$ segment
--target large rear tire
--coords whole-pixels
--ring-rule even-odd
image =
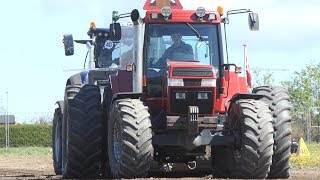
[[[262,100],[266,102],[269,106],[273,118],[274,136],[275,143],[274,144],[274,155],[273,155],[271,168],[268,177],[273,179],[278,178],[290,178],[290,166],[289,161],[291,154],[291,120],[292,119],[291,114],[291,109],[292,107],[290,101],[290,97],[287,90],[283,87],[274,87],[264,86],[253,89],[253,93],[261,94],[265,97]]]
[[[100,100],[101,99],[99,86],[85,85],[83,87],[79,85],[70,85],[66,87],[65,106],[64,126],[63,130],[64,134],[63,151],[63,157],[62,172],[63,178],[99,178],[101,173],[102,159],[102,120],[102,108]]]
[[[247,99],[242,99],[244,100],[239,100],[233,103],[229,115],[228,120],[232,129],[236,132],[240,132],[240,142],[239,147],[236,147],[232,155],[234,160],[230,163],[231,167],[230,170],[231,178],[260,178],[258,179],[266,178],[270,170],[270,166],[272,162],[273,148],[273,132],[272,119],[270,111],[266,103],[259,101]]]
[[[150,115],[148,112],[148,108],[138,99],[121,99],[114,102],[112,106],[108,122],[108,151],[109,163],[111,168],[111,172],[114,178],[142,178],[147,176],[152,163],[153,157],[152,134]]]
[[[59,107],[55,109],[54,117],[53,121],[52,132],[52,143],[53,157],[53,161],[54,171],[56,175],[61,175],[62,173],[62,131],[62,126],[63,116],[62,109],[59,105]]]

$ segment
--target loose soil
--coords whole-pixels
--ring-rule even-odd
[[[24,157],[6,157],[0,156],[0,178],[3,179],[61,179],[61,176],[56,176],[54,173],[52,163],[52,158],[49,156],[40,156],[34,157],[36,156]],[[304,168],[293,167],[291,170],[291,179],[320,179],[320,167],[315,168],[311,168],[303,167]],[[183,177],[183,179],[197,179],[210,178],[210,176],[206,176],[204,177],[193,177],[195,178],[187,177]],[[145,178],[148,179],[161,179],[157,177],[158,178]]]

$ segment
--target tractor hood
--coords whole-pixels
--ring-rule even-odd
[[[195,61],[190,62],[186,61],[175,61],[169,60],[168,59],[167,64],[169,71],[168,77],[171,78],[197,78],[202,77],[200,78],[216,79],[216,74],[213,66],[211,65],[205,64],[198,62],[193,62]]]

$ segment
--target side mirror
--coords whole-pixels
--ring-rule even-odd
[[[249,13],[248,18],[249,27],[251,31],[258,31],[259,29],[259,18],[257,13]]]
[[[64,36],[63,34],[63,39],[65,54],[66,56],[70,56],[74,54],[74,47],[73,38],[72,34],[65,34]]]
[[[120,23],[111,23],[110,26],[110,34],[109,32],[111,39],[111,40],[115,41],[119,41],[121,38],[121,27]]]
[[[132,11],[130,15],[131,19],[134,23],[138,21],[140,19],[140,15],[138,10],[136,9],[132,10]]]

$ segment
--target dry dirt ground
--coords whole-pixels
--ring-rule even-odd
[[[51,157],[47,156],[31,157],[0,157],[0,178],[3,179],[61,179],[61,176],[55,176],[53,170]],[[320,180],[320,168],[292,168],[291,173],[291,179],[315,179]],[[202,179],[205,177],[200,177],[194,178],[186,177],[182,179]],[[159,178],[147,178],[150,179],[161,179]],[[206,178],[211,178],[207,176]]]

